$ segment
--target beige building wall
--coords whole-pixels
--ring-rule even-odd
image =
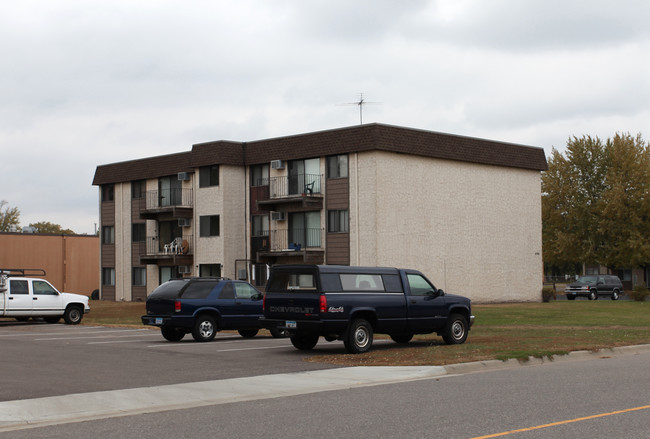
[[[246,214],[247,187],[245,183],[246,173],[243,167],[221,165],[219,170],[220,174],[220,185],[204,188],[198,188],[198,178],[195,185],[196,197],[195,211],[193,227],[196,246],[194,257],[194,275],[198,275],[198,267],[202,264],[222,264],[222,276],[232,278],[236,277],[234,260],[239,259],[245,259],[246,227],[247,227]],[[200,237],[200,216],[219,215],[220,227],[220,235],[216,237]]]
[[[374,151],[351,156],[350,165],[351,202],[350,207],[351,265],[395,266],[420,269],[439,287],[450,293],[465,295],[478,302],[539,301],[543,270],[541,251],[541,187],[539,172]]]
[[[132,255],[131,198],[131,182],[115,184],[114,189],[115,213],[115,301],[132,301],[132,269],[131,265]]]

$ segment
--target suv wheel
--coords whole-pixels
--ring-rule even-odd
[[[204,315],[197,318],[195,325],[192,331],[192,335],[195,340],[199,342],[206,342],[211,341],[215,337],[217,330],[217,326],[214,319],[210,316]]]
[[[161,332],[162,336],[167,340],[173,342],[177,342],[183,339],[185,335],[184,331],[176,327],[170,326],[161,326]]]
[[[617,290],[614,290],[611,296],[611,299],[614,300],[618,300],[619,296],[619,294]]]
[[[346,350],[350,353],[357,354],[367,352],[371,347],[373,340],[373,329],[369,322],[363,319],[357,319],[352,322],[344,339],[344,343]]]
[[[468,327],[467,320],[462,315],[458,314],[451,314],[444,329],[442,337],[446,344],[460,344],[464,343],[468,335]]]
[[[588,297],[589,300],[597,300],[598,296],[595,290],[591,290]]]

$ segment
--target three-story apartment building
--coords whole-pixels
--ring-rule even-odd
[[[160,283],[177,276],[222,276],[244,279],[263,287],[270,265],[281,263],[304,263],[414,267],[427,273],[439,287],[482,301],[538,300],[542,280],[540,171],[547,169],[544,149],[380,124],[368,125],[248,142],[218,141],[194,145],[188,152],[98,166],[93,183],[100,188],[102,298],[117,300],[141,300]]]

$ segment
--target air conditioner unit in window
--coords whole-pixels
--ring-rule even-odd
[[[188,172],[179,172],[177,175],[178,180],[182,181],[186,181],[190,180],[190,173]]]
[[[178,269],[179,274],[191,274],[191,266],[187,265],[182,265],[184,266],[179,266]]]
[[[271,168],[274,169],[284,169],[284,164],[282,160],[274,160],[272,161],[271,162]]]
[[[179,218],[178,221],[178,226],[181,227],[189,227],[191,224],[191,219],[189,218]]]
[[[283,211],[273,211],[275,212],[271,212],[271,219],[275,221],[281,221],[285,220],[285,212]]]

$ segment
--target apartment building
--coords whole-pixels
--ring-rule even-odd
[[[93,182],[100,190],[101,252],[101,296],[108,300],[142,300],[160,283],[177,276],[220,276],[245,279],[258,286],[264,286],[270,265],[296,263],[393,266],[415,268],[424,271],[436,285],[449,292],[467,295],[476,301],[539,301],[543,275],[541,244],[541,172],[547,167],[544,151],[540,148],[380,124],[367,125],[247,142],[219,141],[197,144],[188,152],[98,166]]]

